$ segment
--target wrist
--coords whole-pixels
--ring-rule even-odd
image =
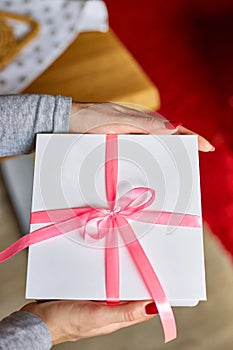
[[[77,113],[82,110],[87,108],[93,105],[95,103],[87,102],[80,102],[72,101],[71,112],[71,116]]]
[[[81,104],[77,102],[72,101],[71,111],[70,116],[71,114],[71,117],[75,114],[81,110]]]
[[[72,103],[70,115],[69,132],[77,132],[77,116],[80,111],[89,107],[93,105],[93,103],[85,102],[78,102],[72,101]]]
[[[19,310],[21,311],[28,312],[34,315],[44,322],[48,329],[51,337],[52,343],[54,345],[58,344],[59,343],[63,341],[61,340],[60,342],[60,334],[57,334],[60,332],[57,332],[56,325],[54,325],[54,322],[50,322],[50,316],[46,309],[44,309],[43,305],[44,303],[37,302],[34,302],[27,304]]]

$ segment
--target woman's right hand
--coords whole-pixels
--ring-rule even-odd
[[[157,312],[155,304],[150,301],[135,301],[125,302],[118,305],[110,306],[103,302],[83,301],[61,300],[60,301],[36,302],[29,303],[22,308],[21,311],[31,312],[43,320],[47,325],[50,331],[53,345],[70,341],[76,341],[85,338],[111,333],[125,327],[150,320]]]

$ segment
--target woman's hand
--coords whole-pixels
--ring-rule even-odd
[[[76,341],[80,339],[111,333],[120,329],[126,327],[151,319],[157,312],[155,304],[150,301],[135,301],[127,302],[114,306],[109,306],[102,302],[83,301],[61,300],[63,301],[34,302],[27,304],[20,310],[30,312],[41,318],[47,325],[51,334],[53,345],[70,341]]]
[[[115,133],[120,134],[136,133],[147,134],[158,134],[167,135],[176,133],[185,134],[196,134],[180,125],[182,123],[172,122],[168,121],[159,114],[155,112],[151,114],[143,112],[117,104],[111,103],[79,103],[73,102],[70,120],[70,132],[81,133],[96,133],[111,134]],[[202,136],[198,135],[199,150],[205,152],[214,151],[214,147],[204,138]]]

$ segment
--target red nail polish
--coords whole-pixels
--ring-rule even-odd
[[[175,122],[171,121],[169,122],[165,122],[164,124],[166,128],[171,130],[172,129],[176,129],[183,124],[179,122]]]
[[[148,315],[157,314],[158,312],[157,308],[154,302],[151,303],[146,305],[145,310],[146,314]]]

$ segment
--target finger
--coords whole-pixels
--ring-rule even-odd
[[[182,126],[180,126],[178,132],[182,135],[197,135],[198,137],[198,147],[199,151],[207,152],[211,152],[215,150],[215,147],[207,140],[203,137],[188,129]]]
[[[137,301],[135,302],[128,302],[128,303],[115,306],[99,305],[96,303],[92,308],[92,316],[92,320],[96,319],[100,328],[106,326],[110,324],[128,323],[137,322],[141,322],[142,320],[146,320],[154,315],[150,313],[149,316],[146,312],[146,306],[152,302],[146,301]],[[155,309],[154,316],[157,310]]]
[[[97,329],[95,329],[95,335],[100,335],[109,334],[119,330],[123,328],[129,327],[139,323],[146,322],[152,319],[155,315],[150,316],[152,317],[142,318],[144,319],[139,319],[135,321],[127,322],[115,323],[107,325]]]
[[[148,108],[142,106],[138,106],[139,110],[135,109],[138,105],[133,105],[134,108],[130,108],[130,103],[127,107],[116,104],[110,104],[115,107],[113,108],[121,113],[116,117],[121,118],[122,122],[131,127],[130,123],[131,124],[138,129],[140,129],[140,133],[151,134],[172,134],[176,132],[181,123],[168,121],[167,119],[157,112],[148,110]]]
[[[127,116],[145,117],[152,116],[162,119],[166,119],[163,116],[156,112],[144,106],[128,103],[122,103],[124,104],[119,103],[115,104],[116,103],[111,103],[111,105],[115,108],[113,109],[123,114],[124,114]]]
[[[121,116],[113,117],[109,118],[108,122],[99,124],[99,125],[89,130],[88,129],[88,133],[102,133],[125,134],[136,133],[143,134],[153,134],[168,135],[176,133],[178,129],[181,124],[174,122],[169,122],[165,120],[161,120],[153,117],[139,117]]]

